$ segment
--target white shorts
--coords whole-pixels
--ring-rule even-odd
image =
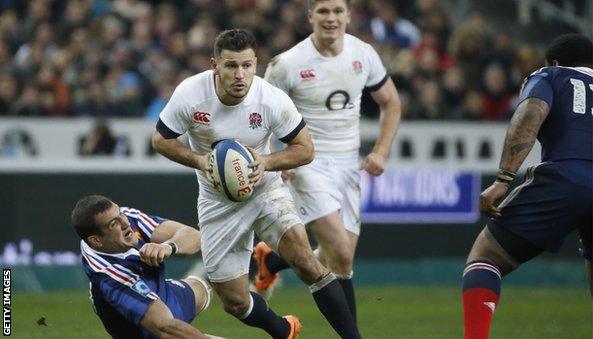
[[[288,183],[294,198],[297,209],[301,218],[305,224],[339,210],[345,229],[356,235],[360,235],[360,173],[358,159],[354,158],[342,159],[337,159],[325,157],[316,157],[312,163],[295,169],[295,175],[291,177]]]
[[[302,223],[296,212],[293,200],[287,187],[282,184],[275,184],[269,190],[255,195],[244,203],[234,203],[209,199],[198,199],[198,207],[199,223],[201,234],[201,250],[205,268],[209,278],[213,282],[226,282],[237,278],[248,273],[253,246],[254,232],[273,249],[277,252],[280,239],[287,230],[293,226]]]

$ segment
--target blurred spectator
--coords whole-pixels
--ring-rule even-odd
[[[481,81],[481,61],[487,50],[488,39],[487,24],[485,19],[482,14],[475,12],[470,14],[469,19],[455,29],[449,42],[449,50],[464,71],[465,78],[470,87],[479,86]]]
[[[13,101],[16,96],[18,92],[18,86],[17,82],[15,78],[12,74],[8,73],[0,74],[0,116],[4,115],[8,115]]]
[[[469,90],[465,95],[462,102],[462,105],[455,110],[452,114],[455,118],[472,121],[479,121],[484,120],[484,115],[482,109],[482,96],[479,91],[473,90]]]
[[[459,67],[451,67],[445,71],[442,79],[442,83],[444,100],[449,107],[457,107],[461,105],[465,95],[466,87],[465,82],[463,78],[463,73]]]
[[[0,156],[5,157],[21,157],[25,156],[30,157],[36,156],[38,152],[36,145],[29,133],[24,130],[18,128],[5,131],[0,141]]]
[[[371,6],[375,15],[371,21],[371,29],[376,40],[381,43],[394,43],[400,47],[409,48],[413,48],[417,46],[421,39],[421,33],[417,26],[405,18],[400,17],[394,4],[388,2],[377,0],[371,1]]]
[[[425,80],[422,86],[422,91],[420,91],[419,96],[409,109],[409,116],[414,118],[423,120],[427,119],[431,120],[444,119],[448,118],[449,113],[449,109],[444,101],[439,85],[435,80]]]
[[[488,120],[499,121],[508,118],[510,111],[510,103],[513,96],[509,88],[509,83],[504,69],[500,64],[494,63],[485,68],[483,79],[484,79],[482,95],[482,109],[484,113],[484,117]]]
[[[270,58],[286,50],[310,34],[306,0],[195,0],[157,1],[133,0],[8,0],[0,3],[0,115],[61,117],[65,115],[103,117],[142,117],[153,118],[168,96],[166,88],[171,84],[176,85],[186,77],[208,69],[214,40],[220,31],[235,26],[251,28],[259,42],[257,74],[262,75]],[[396,82],[401,95],[415,111],[405,115],[410,118],[453,118],[467,110],[466,101],[475,102],[475,96],[465,92],[479,88],[488,119],[504,119],[509,95],[516,94],[524,78],[541,66],[541,51],[520,39],[526,34],[508,35],[499,30],[493,35],[483,14],[471,11],[458,26],[452,26],[450,2],[438,0],[354,0],[352,4],[349,32],[372,45],[378,52],[389,74]],[[417,111],[426,85],[430,92],[422,101],[433,101],[452,112],[421,114]],[[484,78],[493,63],[502,67],[505,83],[497,85]],[[362,114],[373,119],[377,108],[363,101]],[[502,77],[494,71],[490,78]]]
[[[156,122],[158,119],[160,113],[167,103],[173,93],[174,89],[175,89],[176,85],[169,83],[162,83],[159,87],[159,96],[155,97],[148,107],[145,113],[145,117]]]
[[[81,138],[80,143],[79,154],[85,156],[107,155],[124,156],[130,156],[130,151],[125,139],[115,137],[104,121],[100,120],[95,125],[89,134]]]

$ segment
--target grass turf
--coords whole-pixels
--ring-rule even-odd
[[[461,338],[462,326],[459,287],[453,286],[365,286],[357,289],[360,330],[365,338]],[[554,288],[503,286],[501,303],[497,309],[490,339],[529,338],[592,338],[592,305],[590,296],[584,287],[558,287]],[[93,313],[87,292],[14,293],[12,302],[13,338],[103,338],[107,337],[98,319]],[[277,290],[270,304],[278,314],[294,314],[300,317],[304,326],[300,338],[337,338],[319,313],[307,289],[303,287],[288,287]],[[223,312],[220,304],[215,300],[209,309],[192,323],[204,332],[231,338],[269,338],[262,330],[248,327]],[[47,326],[39,326],[36,320],[45,316]]]

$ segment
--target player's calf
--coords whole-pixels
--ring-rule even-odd
[[[292,328],[291,324],[285,319],[279,316],[269,307],[264,299],[257,294],[248,291],[248,276],[245,275],[227,282],[213,283],[213,287],[222,301],[224,310],[228,313],[234,316],[247,325],[260,328],[264,330],[274,338],[287,338],[291,332]]]

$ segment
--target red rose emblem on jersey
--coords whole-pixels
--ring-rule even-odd
[[[200,124],[208,126],[210,123],[210,117],[211,117],[210,113],[204,112],[198,112],[200,111],[193,113],[193,120]]]
[[[361,73],[362,71],[363,66],[361,62],[357,60],[356,60],[352,62],[352,66],[355,73]]]
[[[249,115],[249,126],[251,129],[255,129],[261,127],[262,125],[262,116],[258,113],[254,112]]]

